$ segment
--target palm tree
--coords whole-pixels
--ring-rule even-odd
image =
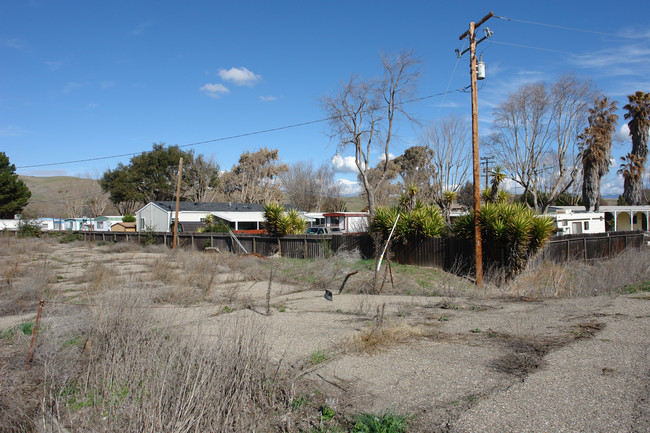
[[[615,101],[610,102],[606,96],[601,99],[596,99],[594,108],[589,108],[588,125],[580,136],[582,150],[581,155],[583,166],[583,201],[587,211],[593,210],[598,212],[600,201],[600,180],[609,170],[613,134],[618,117],[614,112],[618,109]]]
[[[499,191],[499,187],[502,182],[506,179],[506,175],[501,165],[497,165],[490,173],[492,179],[490,193],[490,203],[496,203],[498,199]]]
[[[632,152],[628,156],[634,155],[634,159],[626,159],[632,170],[621,170],[625,180],[623,197],[628,204],[633,205],[638,205],[642,204],[641,190],[642,191],[641,181],[648,155],[648,137],[650,125],[650,93],[646,93],[638,90],[635,94],[627,96],[629,103],[622,107],[628,112],[624,114],[624,119],[630,119],[628,124],[631,137],[632,137]],[[628,176],[624,175],[627,171]]]
[[[625,157],[621,157],[622,164],[616,174],[622,175],[624,179],[624,189],[623,198],[626,204],[631,205],[640,205],[643,201],[642,177],[644,170],[644,163],[642,158],[632,153],[628,153]]]

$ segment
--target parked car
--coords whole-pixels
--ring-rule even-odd
[[[342,233],[340,229],[341,228],[335,227],[331,228],[325,227],[311,227],[307,229],[306,234],[319,235],[325,235],[332,234],[336,235]]]
[[[306,234],[319,235],[330,234],[330,232],[329,228],[323,227],[311,227],[307,229]]]

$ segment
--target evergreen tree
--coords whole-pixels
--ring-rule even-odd
[[[24,182],[18,179],[18,175],[15,172],[15,165],[9,163],[9,159],[4,152],[0,152],[0,218],[7,219],[13,218],[15,214],[20,213],[27,204],[31,196],[31,192]]]

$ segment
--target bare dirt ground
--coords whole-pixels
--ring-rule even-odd
[[[645,292],[556,299],[523,299],[495,292],[446,292],[445,296],[399,295],[404,279],[396,278],[397,287],[386,295],[338,292],[342,271],[328,283],[335,293],[331,302],[323,298],[323,288],[276,274],[267,304],[270,261],[258,259],[232,267],[232,255],[192,253],[185,257],[158,249],[122,251],[78,242],[51,246],[33,254],[25,278],[36,271],[38,264],[48,263],[48,302],[78,305],[80,310],[108,292],[122,290],[125,284],[155,293],[158,318],[187,336],[199,334],[207,344],[219,336],[217,329],[226,321],[236,321],[246,317],[263,325],[273,362],[293,378],[306,401],[325,401],[337,414],[391,411],[412,416],[409,431],[436,432],[650,432],[650,294]],[[34,299],[25,299],[20,309],[7,301],[0,302],[0,331],[35,317]],[[206,268],[194,269],[200,263],[206,263]],[[44,321],[55,319],[44,314]]]

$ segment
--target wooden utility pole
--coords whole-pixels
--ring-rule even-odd
[[[473,181],[474,205],[475,271],[476,269],[476,285],[481,285],[483,277],[482,254],[482,245],[479,220],[480,206],[480,174],[479,151],[478,120],[477,77],[476,45],[485,39],[490,36],[487,35],[479,41],[476,41],[475,30],[481,25],[494,15],[492,11],[477,23],[469,22],[469,29],[460,36],[459,41],[469,36],[471,87],[472,128]]]
[[[181,184],[181,178],[182,172],[183,158],[181,157],[179,161],[178,178],[177,184],[176,199],[175,216],[173,230],[174,231],[173,236],[173,244],[172,248],[175,249],[178,243],[178,227],[179,211],[179,207]]]
[[[490,156],[482,156],[484,157],[480,157],[480,159],[485,165],[484,171],[485,173],[485,186],[486,190],[488,188],[488,184],[489,166],[494,157]]]

